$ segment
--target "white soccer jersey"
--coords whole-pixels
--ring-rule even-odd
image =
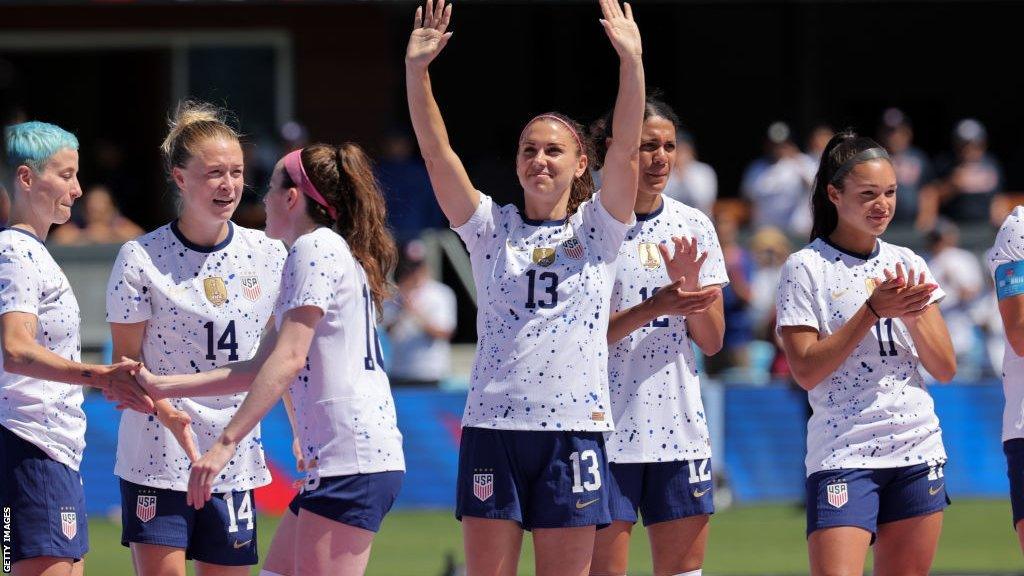
[[[0,230],[0,315],[10,312],[33,313],[39,321],[35,341],[55,354],[74,361],[80,361],[80,313],[78,304],[67,278],[40,240],[30,233],[16,228]],[[49,457],[78,471],[85,446],[86,417],[81,407],[84,399],[82,386],[37,379],[7,372],[0,365],[0,424],[18,436],[35,445]]]
[[[1005,344],[1002,373],[1005,402],[1003,414],[1002,441],[1024,437],[1024,358],[1018,355],[1007,340]],[[991,273],[995,274],[997,268],[1001,265],[1024,260],[1024,207],[1017,206],[1004,222],[999,230],[993,247],[987,255],[987,260]]]
[[[919,369],[920,364],[916,349],[903,321],[883,317],[838,368],[807,394],[814,413],[808,423],[807,475],[823,470],[848,468],[859,469],[895,468],[945,460],[939,422]],[[923,259],[908,249],[878,240],[874,253],[868,256],[851,254],[819,238],[788,258],[783,268],[777,300],[778,326],[810,326],[824,338],[841,328],[863,305],[874,286],[872,278],[884,278],[884,269],[894,272],[897,263],[918,273],[924,271],[928,282],[935,282]],[[944,298],[944,293],[940,287],[932,296],[933,303]]]
[[[608,461],[619,463],[655,462],[703,459],[711,456],[711,447],[694,354],[684,316],[664,316],[656,319],[611,345],[609,360],[609,382],[615,431],[606,434]],[[702,212],[664,196],[662,206],[651,214],[637,217],[638,222],[629,232],[620,250],[611,307],[613,311],[625,310],[641,303],[670,281],[658,248],[659,243],[668,243],[674,252],[671,237],[697,238],[698,250],[709,254],[700,271],[700,286],[722,285],[728,282],[722,251],[712,223]]]
[[[107,291],[107,321],[113,323],[147,322],[142,349],[143,360],[153,373],[161,375],[199,372],[253,357],[277,295],[286,250],[280,242],[267,238],[262,232],[231,225],[226,240],[213,247],[200,247],[187,240],[173,222],[122,246],[113,268]],[[186,491],[191,465],[183,449],[156,417],[128,410],[123,413],[119,429],[115,474],[128,481],[150,487]],[[223,396],[171,399],[173,406],[189,414],[198,448],[203,454],[213,445],[245,397],[244,393]],[[246,490],[267,484],[270,480],[257,427],[238,444],[234,457],[212,489],[217,493]]]
[[[279,328],[286,312],[298,307],[315,306],[325,313],[316,328],[305,366],[290,387],[295,409],[301,444],[306,461],[315,463],[315,473],[321,477],[404,470],[402,439],[377,336],[375,308],[364,270],[351,253],[344,239],[329,228],[320,228],[298,238],[290,249],[283,273],[281,291],[275,307],[275,319]]]
[[[513,205],[497,206],[489,196],[481,194],[478,208],[466,223],[455,229],[469,249],[476,286],[478,343],[463,421],[463,426],[513,430],[611,431],[613,427],[607,384],[607,329],[616,255],[631,224],[619,222],[601,205],[598,192],[565,221],[543,222],[524,219]]]

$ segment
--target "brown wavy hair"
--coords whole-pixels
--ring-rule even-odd
[[[382,191],[374,175],[372,161],[356,143],[347,142],[337,146],[319,143],[306,146],[300,154],[303,167],[314,186],[337,211],[337,220],[332,219],[325,208],[314,201],[307,199],[307,213],[314,222],[332,228],[346,240],[354,256],[360,262],[366,274],[379,318],[382,308],[382,303],[390,294],[389,276],[393,271],[398,259],[396,244],[386,224],[386,205]],[[283,171],[283,184],[286,188],[295,186],[287,171]]]
[[[590,162],[594,157],[593,145],[584,126],[570,117],[560,112],[546,112],[535,117],[523,128],[524,132],[534,121],[543,120],[545,116],[554,116],[571,126],[579,139],[580,147],[577,151],[577,157],[585,155],[588,159],[588,167],[580,177],[574,177],[571,184],[570,195],[567,206],[567,217],[575,214],[579,207],[593,195],[596,186],[591,173]]]

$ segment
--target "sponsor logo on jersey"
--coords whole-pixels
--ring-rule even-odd
[[[661,266],[661,255],[658,249],[657,244],[649,242],[639,242],[638,247],[640,261],[644,268],[651,269],[655,269]]]
[[[576,260],[582,260],[585,255],[585,251],[583,245],[577,238],[573,237],[562,243],[563,252],[568,258]]]
[[[942,483],[937,486],[929,486],[929,495],[934,496],[938,494],[943,491],[944,485],[944,483]]]
[[[241,277],[242,294],[247,299],[254,302],[260,298],[261,294],[261,289],[259,283],[258,277],[254,275],[250,275]]]
[[[250,545],[252,541],[251,539],[243,542],[239,542],[238,540],[234,540],[233,545],[234,549],[240,549]]]
[[[475,473],[473,476],[473,493],[476,498],[481,501],[485,501],[493,495],[493,487],[494,477],[493,473]]]
[[[699,490],[695,487],[692,491],[693,496],[697,498],[703,497],[706,494],[711,491],[712,487],[709,487],[703,490]]]
[[[834,301],[839,299],[846,294],[849,290],[850,289],[844,289],[846,290],[832,291],[831,293],[831,297]]]
[[[77,514],[74,510],[66,511],[62,509],[60,514],[61,520],[61,527],[63,535],[69,540],[74,539],[77,534]]]
[[[591,413],[591,420],[596,421],[604,421],[605,419],[605,412],[595,411]]]
[[[203,279],[203,285],[205,296],[215,307],[223,305],[226,301],[227,297],[227,290],[224,280],[220,277],[213,276]]]
[[[846,482],[828,484],[826,488],[827,494],[827,500],[829,504],[838,509],[844,506],[848,501],[848,487]]]
[[[867,293],[870,296],[873,292],[877,286],[878,282],[873,278],[865,278],[865,285]]]
[[[157,500],[157,495],[143,495],[141,494],[137,496],[136,516],[143,523],[150,521],[155,517]]]
[[[577,500],[575,504],[577,509],[582,509],[587,507],[599,501],[599,498],[595,498],[587,501],[583,501]]]
[[[536,264],[545,267],[549,266],[554,263],[556,256],[556,252],[555,248],[545,247],[541,247],[537,248],[534,248],[532,254],[532,261]]]

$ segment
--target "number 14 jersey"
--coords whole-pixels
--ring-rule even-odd
[[[143,360],[153,373],[162,375],[195,373],[253,357],[277,297],[286,251],[280,242],[267,238],[263,233],[230,224],[227,238],[214,247],[197,246],[184,237],[173,222],[122,246],[113,269],[107,291],[107,321],[113,323],[147,322],[142,347]],[[191,462],[168,429],[153,416],[125,410],[119,428],[115,474],[128,481],[150,487],[186,491]],[[203,454],[213,445],[244,399],[245,393],[222,396],[171,399],[172,405],[190,415],[198,450]],[[259,425],[239,443],[236,453],[212,489],[217,493],[246,490],[267,484],[270,480],[260,440]]]

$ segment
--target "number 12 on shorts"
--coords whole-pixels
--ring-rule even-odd
[[[572,452],[569,458],[572,466],[573,478],[572,493],[581,493],[587,491],[594,491],[600,489],[602,482],[599,465],[599,458],[595,450],[586,450],[582,452]],[[583,476],[584,471],[587,475],[588,479],[584,481]],[[586,470],[582,470],[585,466]]]
[[[234,499],[235,493],[231,492],[225,493],[224,497],[227,507],[229,523],[228,528],[228,533],[234,533],[239,531],[238,521],[245,520],[247,523],[246,530],[252,530],[254,526],[253,511],[251,503],[251,491],[246,491],[241,494],[241,499],[236,510]]]

